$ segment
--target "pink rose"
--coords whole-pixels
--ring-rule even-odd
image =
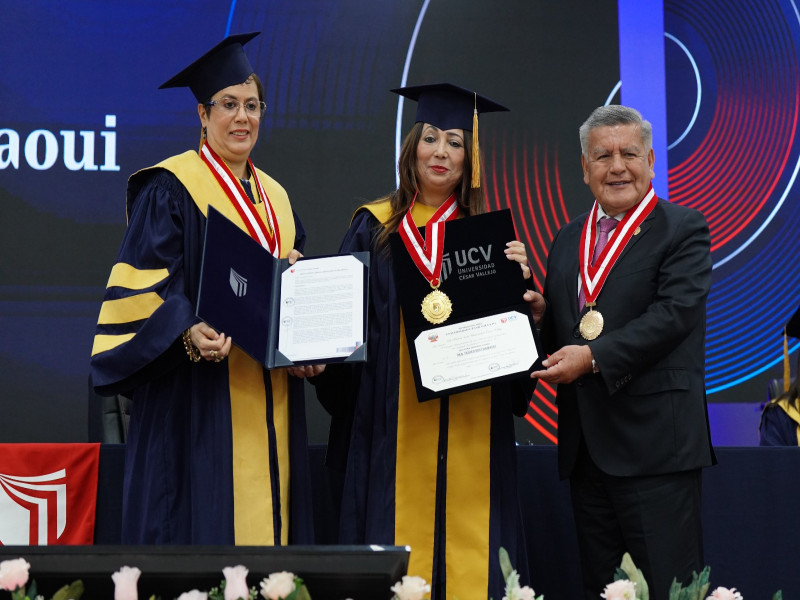
[[[138,600],[137,582],[141,573],[140,569],[133,567],[123,566],[120,570],[112,574],[112,579],[115,584],[114,600]]]
[[[636,600],[635,583],[628,580],[617,580],[612,583],[607,585],[600,597],[609,600]]]
[[[26,560],[22,558],[0,561],[0,590],[13,591],[24,586],[28,582],[30,565]]]
[[[224,596],[225,600],[249,600],[249,589],[246,580],[248,569],[241,565],[223,568],[223,572],[226,583]]]
[[[260,586],[262,597],[268,600],[280,600],[289,596],[296,589],[295,579],[295,575],[289,572],[284,571],[270,574],[268,578],[263,579]]]
[[[396,600],[424,600],[430,592],[430,587],[423,578],[415,576],[409,576],[407,575],[402,577],[402,580],[391,587],[391,591],[395,593]]]
[[[743,600],[742,595],[733,588],[730,589],[722,587],[717,587],[712,593],[706,600]]]
[[[196,589],[183,593],[179,596],[177,600],[208,600],[208,592],[201,592]]]

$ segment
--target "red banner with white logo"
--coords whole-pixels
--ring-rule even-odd
[[[88,545],[93,544],[97,489],[100,443],[92,444],[0,444],[0,545]]]

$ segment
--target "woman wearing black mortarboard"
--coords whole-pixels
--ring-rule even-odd
[[[197,319],[195,314],[207,211],[212,205],[275,256],[297,259],[306,235],[283,188],[249,160],[265,107],[262,86],[242,48],[258,32],[228,37],[166,83],[163,87],[189,87],[197,100],[202,130],[200,152],[188,151],[130,176],[127,194],[128,225],[109,281],[98,321],[91,362],[92,381],[100,393],[133,392],[125,461],[122,544],[212,544],[271,545],[313,542],[305,417],[301,382],[283,370],[268,371],[233,344],[231,339]]]
[[[784,365],[783,392],[769,401],[764,405],[759,426],[759,446],[800,446],[800,354],[798,354],[796,376],[792,381],[789,359],[788,337],[800,338],[800,308],[791,317],[784,330]]]
[[[479,155],[474,145],[477,114],[508,109],[474,93],[447,83],[392,90],[418,102],[417,121],[403,143],[398,165],[400,185],[396,192],[358,208],[341,247],[341,252],[371,251],[369,303],[368,363],[357,366],[329,365],[322,375],[312,378],[322,404],[333,415],[327,465],[344,471],[339,542],[411,545],[409,573],[432,582],[433,599],[503,597],[503,579],[498,563],[499,546],[505,547],[524,579],[527,569],[517,492],[513,414],[524,415],[532,388],[529,382],[502,384],[423,402],[417,400],[387,240],[407,220],[408,230],[440,228],[445,221],[486,212],[484,193],[480,186]],[[529,273],[524,245],[513,240],[506,249],[507,258],[519,262],[527,277]]]

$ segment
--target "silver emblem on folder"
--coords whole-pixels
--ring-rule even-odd
[[[247,292],[247,279],[242,276],[235,271],[231,267],[230,272],[229,282],[232,290],[237,297],[243,297]]]

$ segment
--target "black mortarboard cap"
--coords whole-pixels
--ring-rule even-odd
[[[508,111],[508,108],[474,92],[449,83],[431,84],[392,89],[391,91],[412,100],[418,103],[417,112],[415,121],[428,123],[442,130],[456,129],[473,130],[473,117],[475,108],[479,114],[489,112]]]
[[[790,318],[785,327],[787,335],[800,339],[800,307],[799,307]]]
[[[216,92],[229,86],[244,82],[254,71],[243,49],[243,45],[261,33],[259,32],[230,35],[158,88],[189,87],[198,102],[202,103],[210,99]]]
[[[472,169],[471,188],[479,188],[481,184],[478,124],[478,114],[490,112],[508,111],[508,108],[474,92],[449,83],[438,83],[392,89],[391,91],[418,103],[415,122],[425,122],[442,130],[459,129],[472,131]]]
[[[790,385],[790,369],[788,343],[787,335],[789,336],[800,339],[800,308],[799,306],[784,327],[783,354],[784,388],[784,392],[788,392]],[[800,369],[800,353],[798,356],[798,369]],[[800,371],[795,375],[800,378]]]

